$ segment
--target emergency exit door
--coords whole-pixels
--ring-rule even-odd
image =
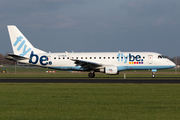
[[[148,55],[148,59],[150,65],[151,64],[153,63],[153,56],[152,55]]]

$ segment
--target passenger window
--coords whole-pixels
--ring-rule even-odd
[[[114,57],[111,58],[114,59]]]
[[[96,57],[93,58],[96,59]]]
[[[92,59],[92,57],[89,58]]]
[[[83,59],[83,57],[80,58]]]
[[[53,58],[56,59],[56,57]]]
[[[101,57],[98,58],[101,59]]]
[[[106,57],[103,58],[106,59]]]
[[[69,59],[69,57],[66,58]]]
[[[78,59],[78,57],[75,58]]]

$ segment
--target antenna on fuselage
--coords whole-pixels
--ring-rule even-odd
[[[65,52],[70,59],[72,59],[72,58],[66,50]]]

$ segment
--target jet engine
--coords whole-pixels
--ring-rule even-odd
[[[109,67],[102,68],[101,67],[100,72],[112,75],[119,74],[117,67],[118,66],[107,66]]]

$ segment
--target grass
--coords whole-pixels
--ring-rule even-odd
[[[180,119],[180,95],[180,84],[79,84],[64,84],[60,83],[56,84],[51,83],[43,84],[38,83],[29,84],[23,83],[19,84],[13,83],[0,83],[0,97],[1,95],[0,104],[0,120],[40,120],[82,120],[86,119],[91,120],[120,120],[118,119],[127,120],[150,120],[154,119],[163,120],[175,120]]]

